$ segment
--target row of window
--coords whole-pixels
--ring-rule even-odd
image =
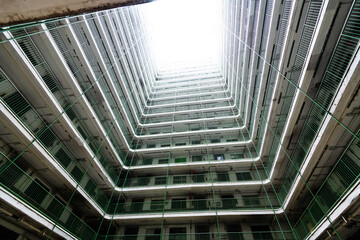
[[[207,155],[193,155],[195,156],[185,157],[175,157],[173,161],[169,161],[169,159],[167,158],[159,158],[156,163],[156,159],[154,159],[146,158],[142,160],[142,165],[146,165],[159,164],[167,164],[172,162],[177,163],[184,163],[189,161],[187,160],[191,160],[193,162],[209,161],[207,157]],[[244,154],[238,153],[233,153],[229,154],[230,158],[226,158],[224,154],[220,153],[218,154],[212,154],[212,159],[210,157],[210,160],[217,160],[234,159],[240,159],[245,157]],[[136,165],[137,161],[135,160],[134,159],[132,165]]]
[[[197,183],[202,183],[211,181],[218,182],[227,182],[234,181],[236,176],[237,181],[249,181],[253,179],[250,172],[237,172],[234,174],[230,173],[217,173],[212,177],[208,174],[179,175],[170,177],[163,176],[153,177],[129,178],[124,181],[124,180],[120,183],[120,187],[125,181],[125,186],[140,186],[157,185],[174,184]],[[235,177],[231,177],[233,174]],[[167,181],[168,178],[168,183]]]
[[[242,140],[235,138],[232,138],[228,139],[224,140],[226,141],[222,141],[219,139],[210,139],[210,143],[230,142],[235,142],[242,141]],[[199,144],[206,143],[205,141],[199,140],[193,140],[192,142],[191,140],[191,145],[197,145]],[[184,146],[188,144],[185,142],[177,142],[179,143],[174,143],[174,146]],[[146,144],[146,148],[154,148],[156,147],[156,143]],[[170,144],[168,143],[164,144],[160,144],[160,147],[170,147]]]
[[[139,234],[140,239],[144,239],[140,235],[140,231],[145,233],[145,240],[159,240],[161,239],[178,240],[194,239],[199,240],[207,240],[214,239],[221,235],[221,239],[236,240],[241,240],[250,238],[253,239],[274,239],[273,234],[270,230],[269,226],[266,225],[250,226],[251,232],[243,233],[242,230],[241,225],[237,224],[226,224],[224,227],[225,232],[218,233],[210,232],[211,226],[207,225],[197,225],[193,228],[189,228],[184,226],[171,227],[166,231],[166,235],[160,228],[148,228],[144,229],[137,227],[126,227],[124,233],[123,239],[130,240],[137,240]],[[195,238],[188,238],[192,236]]]
[[[141,199],[134,199],[130,202],[119,203],[117,209],[117,213],[127,214],[130,213],[142,213],[148,211],[152,212],[155,211],[174,211],[197,210],[208,210],[223,209],[225,210],[241,208],[245,207],[250,208],[259,207],[263,208],[268,205],[268,201],[266,198],[263,202],[261,199],[263,198],[256,196],[243,196],[234,198],[234,195],[222,195],[220,199],[208,199],[204,196],[198,196],[190,200],[185,197],[179,198],[173,198],[168,200],[160,199],[153,199],[149,200]]]

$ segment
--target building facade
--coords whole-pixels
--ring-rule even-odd
[[[360,32],[360,1],[342,0],[323,1],[319,0],[298,1],[286,0],[223,0],[221,4],[222,17],[221,50],[218,62],[205,62],[200,66],[170,66],[159,71],[153,63],[146,26],[139,5],[3,28],[0,34],[0,168],[0,233],[6,239],[207,239],[355,239],[359,236],[360,148],[359,44]]]

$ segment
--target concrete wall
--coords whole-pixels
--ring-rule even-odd
[[[108,9],[123,6],[139,4],[154,1],[152,0],[50,0],[0,0],[0,26],[10,26],[16,24],[24,23],[52,18],[79,14],[89,12],[91,12]]]

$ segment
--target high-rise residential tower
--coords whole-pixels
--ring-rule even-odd
[[[148,23],[149,13],[145,14],[145,7],[167,0],[0,28],[0,239],[92,239],[187,240],[294,239],[360,239],[360,91],[359,41],[360,37],[360,0],[215,0],[220,21],[214,28],[219,28],[217,46],[207,50],[215,56],[187,62],[176,62],[176,57],[164,65],[155,61],[158,48],[154,52],[153,33]],[[205,0],[198,12],[207,11],[207,4]],[[183,19],[189,17],[184,10]]]

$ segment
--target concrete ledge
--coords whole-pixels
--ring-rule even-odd
[[[124,6],[134,5],[154,1],[152,0],[50,0],[14,0],[10,1],[6,0],[0,0],[0,21],[0,26],[8,26],[47,19],[72,15],[76,15],[88,12],[92,12],[114,8]]]

